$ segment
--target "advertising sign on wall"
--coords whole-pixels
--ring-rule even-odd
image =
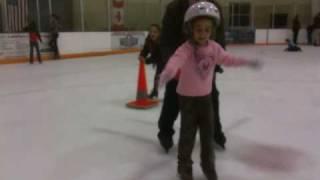
[[[146,37],[146,33],[144,32],[126,32],[122,31],[124,32],[112,32],[111,37],[111,48],[114,49],[135,48],[141,48],[143,45]]]

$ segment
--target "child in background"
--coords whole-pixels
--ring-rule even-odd
[[[219,11],[215,5],[209,2],[200,2],[192,5],[186,12],[184,21],[185,29],[189,36],[188,40],[180,46],[171,58],[160,76],[160,87],[162,87],[175,76],[179,69],[180,73],[177,89],[181,112],[181,124],[178,148],[178,173],[181,180],[193,180],[192,169],[192,153],[195,141],[197,131],[198,127],[200,131],[201,151],[201,166],[204,173],[208,180],[218,180],[215,167],[213,144],[212,140],[214,127],[213,121],[214,115],[211,98],[212,85],[214,69],[217,64],[228,66],[247,66],[253,68],[257,68],[261,65],[256,61],[233,57],[232,55],[224,51],[222,47],[210,39],[210,37],[218,24],[220,19]]]
[[[286,40],[288,47],[284,50],[286,51],[293,52],[302,51],[300,47],[293,43],[290,39],[286,39]]]
[[[30,58],[29,60],[30,64],[33,64],[33,49],[35,48],[37,53],[37,57],[40,64],[42,63],[40,52],[39,45],[39,41],[42,42],[41,37],[37,29],[36,24],[34,21],[32,21],[25,30],[29,32],[30,50]]]
[[[156,72],[154,78],[154,83],[153,88],[150,95],[148,96],[151,98],[158,97],[158,85],[160,70],[159,66],[160,64],[160,53],[159,44],[160,34],[161,30],[159,25],[155,24],[151,24],[153,25],[150,25],[149,33],[147,37],[143,48],[141,52],[140,53],[139,60],[143,61],[147,64],[152,64],[154,68],[155,66],[156,68]]]

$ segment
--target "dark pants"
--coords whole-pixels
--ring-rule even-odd
[[[216,139],[222,137],[220,136],[224,136],[224,134],[222,130],[222,127],[220,119],[220,111],[219,92],[216,87],[216,85],[214,82],[213,86],[214,86],[212,90],[211,96],[212,100],[212,104],[214,113],[214,125],[215,123],[214,129],[214,138]]]
[[[151,93],[152,94],[156,94],[157,97],[158,93],[159,80],[160,76],[159,78],[160,74],[160,69],[158,65],[154,65],[156,66],[156,71],[154,76],[154,80],[153,87]]]
[[[312,30],[311,32],[307,32],[307,37],[309,46],[310,45],[312,45]]]
[[[298,38],[299,30],[294,30],[293,33],[293,40],[294,44],[298,44],[297,43]]]
[[[59,59],[60,57],[58,46],[57,42],[58,38],[58,34],[54,33],[51,35],[51,38],[49,44],[54,54],[54,59]]]
[[[172,137],[175,132],[173,127],[174,123],[178,116],[179,112],[179,107],[178,96],[176,92],[176,90],[178,82],[177,80],[170,80],[166,86],[165,94],[161,112],[160,117],[158,121],[159,133],[160,136],[168,137]],[[216,127],[215,125],[214,138],[219,137],[224,135],[222,131],[222,126],[220,121],[219,108],[219,93],[217,89],[216,88],[215,79],[213,82],[212,99],[213,111],[215,111],[213,121],[214,119]]]
[[[42,63],[40,52],[39,46],[38,42],[30,42],[30,55],[29,62],[32,64],[34,60],[33,59],[33,50],[35,47],[37,54],[37,56],[39,63]]]
[[[212,101],[211,94],[207,96],[199,97],[191,97],[179,96],[179,102],[181,110],[181,125],[179,142],[178,151],[178,169],[182,174],[185,168],[187,173],[192,167],[193,162],[192,159],[192,153],[195,142],[197,130],[199,129],[201,146],[201,165],[205,173],[211,172],[215,173],[214,154],[212,137],[214,133],[214,120],[213,122],[214,114],[212,105]]]
[[[175,132],[173,127],[174,123],[178,116],[179,112],[179,105],[178,96],[176,92],[176,90],[178,82],[177,80],[172,80],[167,83],[165,91],[163,103],[161,112],[160,117],[158,121],[159,133],[162,136],[168,137],[172,137],[174,133]]]

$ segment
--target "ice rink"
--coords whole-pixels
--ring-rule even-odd
[[[166,155],[161,148],[156,137],[157,129],[157,122],[161,106],[148,110],[136,110],[126,108],[125,104],[135,98],[138,66],[137,53],[131,54],[45,62],[41,65],[33,64],[0,65],[0,180],[178,180],[176,170],[176,159],[177,145]],[[289,53],[282,51],[286,46],[231,46],[227,49],[237,55],[260,59],[264,64],[263,69],[259,71],[243,68],[224,68],[225,72],[217,77],[221,104],[221,119],[227,139],[227,151],[216,151],[216,163],[219,180],[320,180],[320,174],[320,84],[320,48],[303,46],[303,53]],[[193,152],[195,180],[205,180],[199,165],[199,139]],[[149,90],[152,85],[154,70],[148,66],[147,70]],[[175,126],[179,132],[179,120]],[[177,132],[174,139],[176,144],[178,137]],[[164,96],[162,89],[160,97]]]

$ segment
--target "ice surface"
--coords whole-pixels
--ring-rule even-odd
[[[137,68],[138,68],[137,54],[129,54],[62,61],[50,61],[40,65],[36,64],[0,65],[0,180],[178,180],[176,173],[176,147],[167,155],[161,149],[156,138],[158,118],[161,106],[148,110],[136,110],[126,108],[125,104],[136,97]],[[216,152],[216,163],[219,180],[319,180],[320,173],[320,146],[319,142],[320,130],[320,48],[303,46],[303,53],[288,53],[283,51],[284,46],[231,46],[227,49],[237,55],[260,59],[264,63],[264,67],[260,72],[244,68],[224,68],[225,73],[217,77],[220,94],[222,123],[228,139],[226,152]],[[205,180],[199,166],[199,141],[193,154],[195,180]],[[147,66],[149,89],[152,85],[154,69]],[[179,131],[179,121],[177,121],[175,130]],[[176,133],[175,142],[178,138]]]

